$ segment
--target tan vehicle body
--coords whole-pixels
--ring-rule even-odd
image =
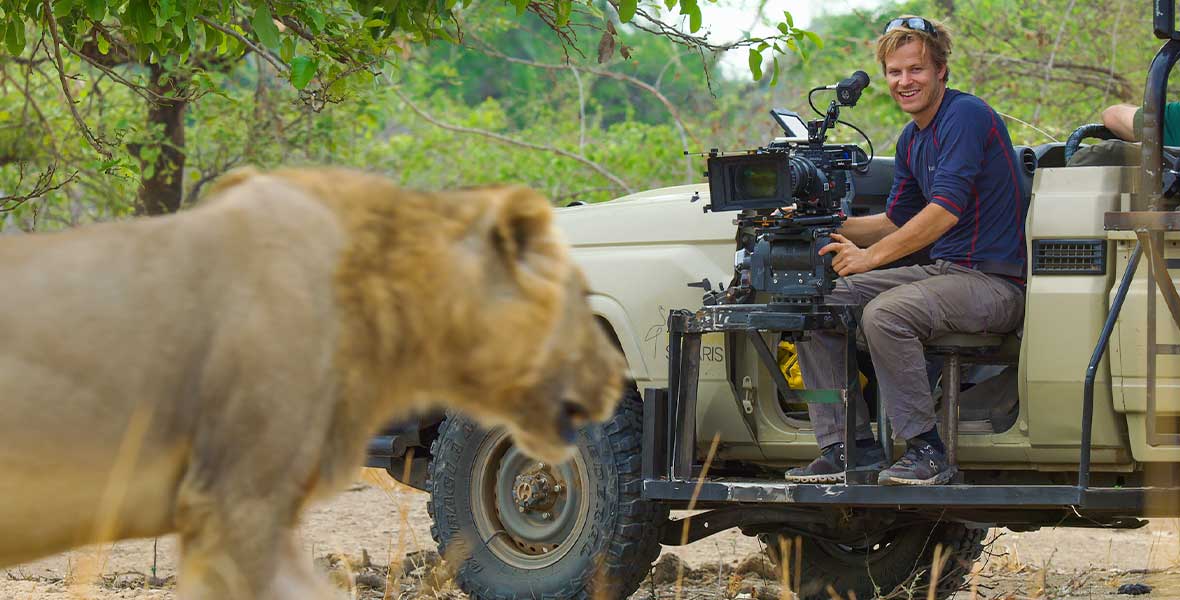
[[[1031,258],[1036,240],[1106,240],[1105,275],[1029,275],[1018,375],[1019,417],[1002,433],[960,422],[959,459],[962,468],[1076,471],[1079,459],[1083,381],[1114,292],[1136,242],[1133,232],[1105,232],[1102,221],[1107,211],[1129,211],[1140,171],[1127,167],[1042,167],[1035,170],[1026,241]],[[592,288],[591,306],[617,337],[639,390],[668,387],[666,315],[669,309],[701,307],[701,288],[686,285],[708,278],[714,288],[731,280],[734,249],[733,213],[701,212],[708,201],[707,184],[656,189],[601,204],[560,209],[558,219]],[[723,333],[703,337],[697,415],[697,443],[702,456],[716,433],[720,435],[719,457],[782,466],[804,462],[816,455],[815,438],[807,420],[789,417],[778,402],[774,384],[745,342],[729,343]],[[1141,462],[1180,462],[1180,446],[1150,446],[1146,437],[1146,383],[1147,264],[1142,260],[1096,379],[1092,461],[1094,471],[1129,472]],[[1159,415],[1180,415],[1180,355],[1158,357],[1156,405]],[[1167,316],[1162,297],[1157,297],[1157,344],[1180,344],[1180,334]],[[1165,234],[1167,259],[1180,259],[1180,232]]]

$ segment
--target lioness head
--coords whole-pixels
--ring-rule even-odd
[[[599,326],[587,303],[587,286],[554,225],[549,203],[538,193],[516,185],[431,193],[404,191],[383,177],[341,169],[298,169],[267,174],[309,190],[337,213],[347,237],[335,283],[341,321],[338,363],[344,394],[351,398],[377,398],[373,426],[413,408],[439,407],[467,414],[486,426],[506,426],[524,451],[543,461],[560,462],[570,457],[576,429],[583,423],[608,419],[619,399],[624,364],[620,353]],[[231,186],[247,175],[228,175]]]

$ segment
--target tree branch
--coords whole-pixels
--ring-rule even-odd
[[[203,15],[199,15],[195,18],[204,24],[236,39],[242,43],[264,59],[274,67],[278,72],[286,72],[290,70],[289,66],[285,64],[282,60],[275,57],[267,50],[257,45],[241,34],[229,28],[216,23],[209,19]]]
[[[62,181],[56,184],[51,184],[56,171],[56,161],[39,174],[32,190],[26,194],[18,195],[8,195],[0,196],[0,214],[13,211],[28,200],[40,197],[51,191],[59,189],[71,181],[77,176],[78,172],[76,171]],[[25,161],[21,161],[18,165],[18,180],[16,186],[18,189],[25,180]]]
[[[54,42],[53,53],[61,87],[71,113],[83,136],[96,152],[109,160],[113,156],[95,136],[78,112],[75,101],[70,91],[60,50],[63,43],[60,37],[56,19],[53,14],[53,10],[49,0],[42,0],[43,13],[49,25],[50,32]]]
[[[530,66],[536,68],[555,71],[571,70],[584,72],[621,81],[636,86],[654,96],[666,109],[674,121],[685,153],[689,153],[689,138],[695,145],[700,143],[693,135],[689,133],[674,104],[654,86],[632,76],[607,70],[577,65],[573,63],[561,64],[551,64],[507,56],[481,40],[472,36],[479,44],[481,52],[508,62]],[[686,176],[688,181],[692,180],[694,171],[690,157],[686,156]]]
[[[515,139],[489,131],[447,124],[439,121],[425,112],[412,102],[395,86],[392,91],[416,114],[431,124],[446,130],[482,136],[502,143],[540,151],[553,153],[579,162],[591,168],[628,194],[632,193],[632,189],[620,178],[609,171],[599,164],[581,155],[551,146],[535,144]]]

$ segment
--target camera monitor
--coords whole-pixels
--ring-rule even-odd
[[[790,142],[800,142],[804,143],[808,142],[809,138],[807,125],[801,117],[796,112],[780,109],[775,109],[771,111],[771,115],[784,131],[785,135],[785,141]]]

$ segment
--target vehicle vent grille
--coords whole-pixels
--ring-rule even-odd
[[[1033,240],[1032,275],[1088,275],[1102,275],[1106,273],[1106,241],[1101,239],[1062,239],[1058,240]]]

